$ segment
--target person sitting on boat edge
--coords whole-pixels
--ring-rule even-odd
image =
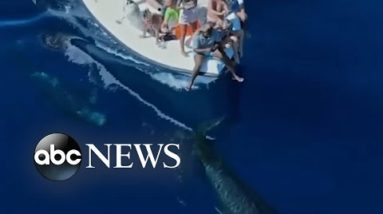
[[[225,19],[221,25],[217,25],[214,27],[213,34],[214,39],[215,37],[216,42],[220,44],[220,46],[224,47],[225,48],[232,48],[234,52],[234,59],[237,64],[241,63],[240,62],[239,43],[239,39],[237,35],[233,32],[231,30],[231,23],[229,20]]]
[[[180,9],[179,23],[180,31],[181,29],[180,42],[181,53],[183,56],[187,56],[187,54],[185,50],[185,39],[187,35],[188,27],[191,27],[193,33],[197,30],[198,22],[198,17],[196,9],[197,7],[198,1],[196,0],[179,0],[179,1],[178,5]]]
[[[185,90],[191,90],[195,80],[200,71],[203,61],[208,57],[213,57],[218,59],[222,61],[231,73],[233,77],[233,79],[239,82],[243,82],[244,78],[241,77],[236,74],[235,65],[226,54],[223,47],[217,42],[213,35],[213,31],[214,23],[208,22],[201,27],[199,31],[194,34],[193,39],[194,60],[195,64],[192,72],[192,76],[189,85]]]

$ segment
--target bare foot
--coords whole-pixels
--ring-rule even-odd
[[[244,78],[237,76],[233,76],[233,80],[235,80],[240,83],[244,82]]]
[[[181,51],[181,53],[184,57],[188,57],[188,55],[185,51]]]
[[[158,44],[159,48],[166,49],[166,42],[162,41]]]
[[[240,57],[237,55],[235,58],[235,62],[236,64],[240,64]]]
[[[241,59],[243,56],[243,49],[239,48],[238,54]]]
[[[188,38],[185,42],[185,46],[190,47],[191,47],[192,37]]]

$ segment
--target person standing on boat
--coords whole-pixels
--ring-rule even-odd
[[[223,47],[218,42],[217,44],[217,39],[213,35],[213,31],[214,23],[208,22],[202,26],[198,32],[194,34],[193,39],[193,50],[195,54],[194,59],[195,64],[192,73],[192,77],[188,87],[187,86],[186,90],[191,90],[195,80],[200,71],[203,61],[207,58],[211,57],[216,58],[222,61],[231,73],[233,77],[233,79],[239,82],[243,82],[245,79],[237,75],[235,69],[235,65],[226,54]]]
[[[245,31],[247,16],[244,6],[244,0],[226,0],[229,7],[229,13],[226,19],[230,20],[232,23],[232,31],[239,39],[239,52],[241,57],[243,56],[244,40],[245,35]]]
[[[209,0],[208,7],[207,21],[215,23],[218,25],[222,25],[226,15],[229,13],[229,9],[227,3],[224,1],[226,0]]]
[[[179,22],[179,26],[181,30],[180,42],[181,54],[187,57],[187,53],[185,51],[185,38],[186,38],[188,26],[192,28],[192,32],[195,32],[197,28],[198,22],[198,17],[196,9],[197,7],[198,1],[196,0],[180,0],[179,3],[180,13]]]

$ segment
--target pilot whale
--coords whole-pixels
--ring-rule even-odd
[[[73,39],[74,40],[81,40],[87,42],[88,42],[88,39],[81,38],[81,37],[71,35],[59,32],[55,32],[57,33],[44,33],[40,35],[40,38],[43,46],[52,50],[66,50],[70,45]]]
[[[56,33],[54,34],[43,34],[41,35],[41,39],[45,47],[58,50],[67,48],[69,37],[62,33]]]
[[[236,176],[234,172],[229,169],[221,158],[215,152],[213,146],[213,141],[208,139],[202,134],[197,134],[196,138],[196,142],[194,145],[194,152],[201,162],[203,166],[207,179],[212,186],[217,196],[220,203],[219,212],[225,214],[271,214],[275,212],[260,196],[253,192]]]

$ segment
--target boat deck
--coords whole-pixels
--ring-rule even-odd
[[[105,29],[124,45],[129,49],[158,66],[171,69],[175,71],[190,74],[194,65],[192,50],[190,48],[186,48],[186,50],[189,54],[188,58],[180,54],[179,40],[175,40],[166,42],[166,47],[162,48],[156,45],[155,38],[151,37],[145,38],[141,38],[142,32],[139,28],[133,25],[130,20],[121,18],[126,16],[126,9],[124,9],[126,5],[126,0],[82,0],[89,11]],[[221,61],[212,58],[205,60],[200,72],[207,76],[217,77],[221,74],[225,67]],[[148,8],[153,12],[158,12],[158,10],[145,2],[144,0],[134,0],[139,6],[141,11]],[[208,0],[199,0],[199,9],[206,8]],[[122,19],[122,22],[117,21]]]

